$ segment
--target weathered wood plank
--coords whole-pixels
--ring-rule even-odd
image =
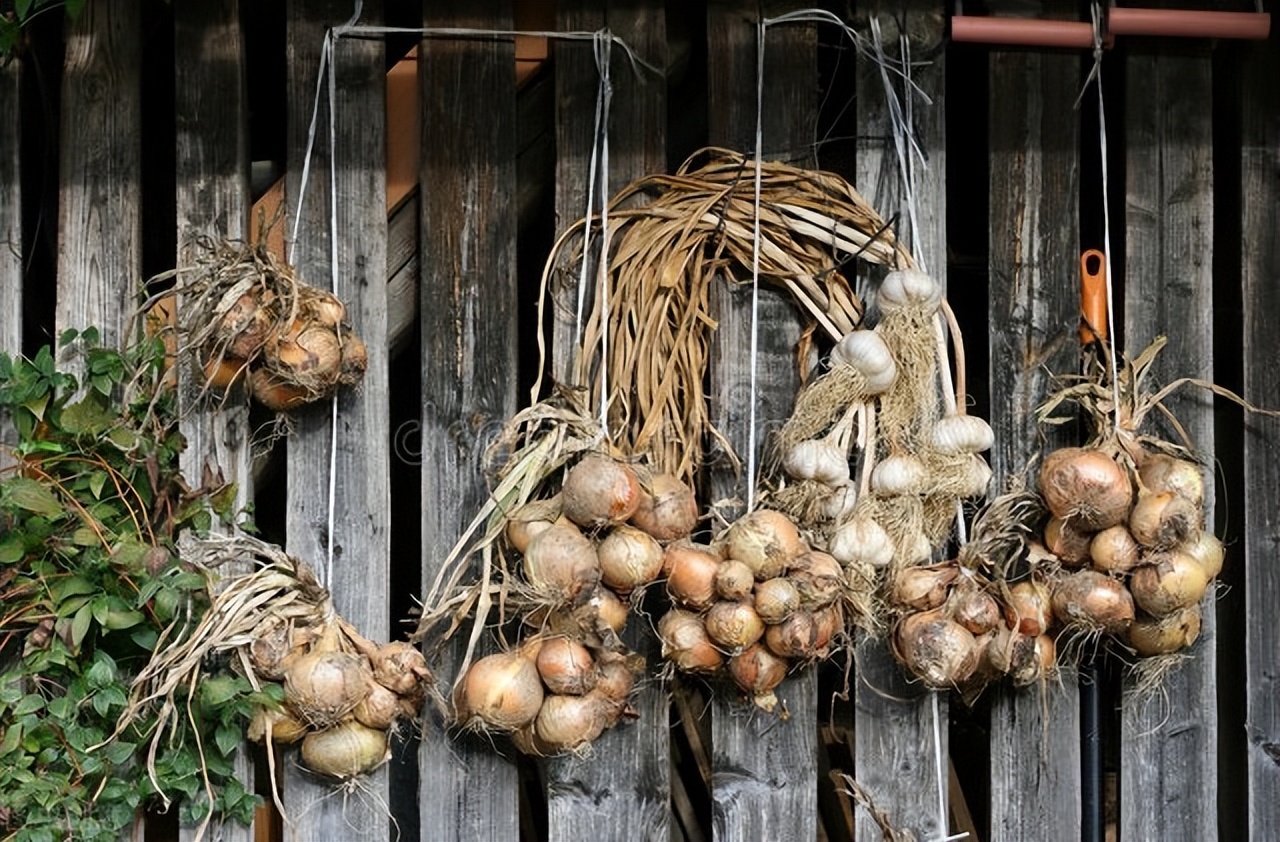
[[[1125,346],[1134,355],[1159,335],[1167,334],[1170,340],[1153,369],[1151,383],[1165,383],[1182,376],[1213,378],[1212,238],[1213,206],[1211,60],[1207,52],[1185,53],[1157,45],[1141,53],[1131,52],[1126,61],[1126,187]],[[1217,710],[1214,682],[1216,664],[1213,598],[1206,594],[1201,635],[1190,651],[1191,658],[1167,678],[1164,694],[1138,701],[1126,689],[1122,717],[1120,825],[1122,840],[1154,839],[1211,842],[1217,839]],[[1206,463],[1206,522],[1213,524],[1212,475],[1214,430],[1212,402],[1206,392],[1183,391],[1165,403],[1183,424]]]
[[[247,234],[249,203],[246,104],[244,100],[244,59],[238,0],[175,6],[174,10],[175,42],[176,204],[179,266],[190,265],[198,255],[198,237],[241,239]],[[179,404],[187,446],[180,458],[184,475],[197,483],[206,473],[236,486],[235,511],[241,510],[251,499],[248,402],[241,392],[219,406],[200,401],[204,372],[194,359],[184,354],[180,361]],[[225,842],[245,842],[253,838],[253,828],[231,823],[213,829],[216,838]],[[253,769],[247,750],[236,756],[237,775],[252,791]],[[195,839],[199,825],[181,829],[181,839]]]
[[[119,346],[137,298],[141,272],[140,133],[141,13],[139,0],[125,0],[119,3],[88,5],[68,29],[63,77],[58,236],[57,299],[54,317],[58,333],[67,328],[98,327],[103,346]]]
[[[913,253],[945,290],[946,279],[945,140],[943,22],[932,3],[912,2],[905,6],[877,3],[860,4],[857,28],[868,34],[872,17],[878,21],[886,55],[897,59],[902,53],[900,34],[907,33],[912,62],[928,63],[913,69],[913,80],[934,102],[930,106],[917,96],[910,101],[916,139],[928,162],[911,161],[916,220],[921,230],[911,232],[910,215],[893,138],[894,131],[879,65],[860,59],[857,75],[857,186],[885,219],[898,215],[897,231],[904,233]],[[939,760],[945,776],[948,752],[948,706],[945,694],[937,695],[941,756],[935,758],[933,694],[918,683],[909,683],[885,643],[866,641],[858,650],[855,690],[856,778],[893,822],[924,840],[945,836],[946,827],[939,827]],[[882,832],[868,810],[855,811],[856,839],[879,840]],[[908,105],[902,85],[891,75],[903,107]]]
[[[1280,839],[1280,692],[1276,666],[1280,661],[1280,629],[1272,620],[1280,595],[1280,478],[1275,469],[1280,460],[1280,420],[1253,414],[1245,416],[1244,461],[1244,540],[1246,619],[1248,818],[1249,839]],[[1244,311],[1244,395],[1257,404],[1274,407],[1280,394],[1280,337],[1275,328],[1275,314],[1280,312],[1280,183],[1280,100],[1274,80],[1280,77],[1280,52],[1274,39],[1265,44],[1251,45],[1242,53],[1241,140],[1242,271]]]
[[[20,151],[21,120],[8,120],[0,129],[0,352],[15,356],[22,352],[23,253]],[[0,68],[0,113],[19,114],[21,81],[21,62],[14,61]],[[13,443],[9,417],[0,410],[0,468],[10,464],[4,445]]]
[[[1035,454],[1072,443],[1073,430],[1046,437],[1035,422],[1035,409],[1053,389],[1052,375],[1078,370],[1079,275],[1078,260],[1079,132],[1073,102],[1078,92],[1080,61],[1078,55],[996,50],[989,57],[988,125],[990,154],[989,297],[990,420],[997,438],[989,459],[997,479],[1020,475]],[[990,801],[990,835],[997,842],[1042,838],[1050,827],[1054,839],[1079,840],[1081,819],[1078,683],[1073,670],[1064,670],[1060,682],[1050,682],[1042,689],[997,689],[991,708]]]
[[[320,49],[325,29],[349,18],[353,6],[343,0],[299,0],[287,4],[289,144],[287,185],[289,220],[302,216],[293,260],[302,277],[318,287],[330,288],[347,304],[347,317],[368,348],[368,368],[359,390],[342,390],[337,403],[337,436],[332,478],[330,472],[333,407],[328,400],[294,413],[295,430],[288,440],[286,538],[288,550],[321,570],[327,567],[328,543],[333,542],[332,576],[327,580],[337,611],[370,640],[386,640],[389,633],[389,432],[387,345],[386,222],[384,161],[385,91],[384,47],[380,40],[341,39],[334,46],[336,143],[329,149],[326,108],[323,112],[304,206],[298,207],[307,128],[311,117]],[[345,797],[332,784],[305,774],[297,764],[285,764],[284,797],[292,826],[286,833],[297,842],[391,837],[385,766],[362,779],[360,791]],[[331,154],[336,165],[337,277],[331,272],[329,163]],[[382,3],[371,0],[363,5],[363,22],[378,22]],[[334,487],[334,518],[329,523],[329,485]]]
[[[487,496],[481,469],[483,452],[493,434],[516,409],[516,153],[516,116],[513,45],[509,40],[425,40],[420,50],[423,142],[419,184],[431,186],[422,192],[420,243],[423,412],[422,527],[424,583],[430,584],[449,550]],[[468,737],[455,740],[435,723],[424,729],[419,757],[419,802],[423,829],[431,827],[431,838],[440,840],[519,839],[518,778],[514,759],[502,756],[489,741]],[[426,5],[425,25],[511,29],[510,0],[447,0]]]
[[[594,742],[590,758],[553,758],[546,762],[549,840],[618,839],[667,840],[670,835],[670,768],[667,692],[658,682],[644,682],[631,701],[640,718],[609,730]],[[585,213],[593,136],[598,75],[591,42],[562,42],[556,46],[556,208],[558,233]],[[643,174],[665,171],[665,86],[661,78],[636,79],[620,48],[614,46],[610,70],[612,85],[608,185],[596,183],[596,202]],[[660,67],[665,63],[666,36],[664,4],[655,0],[599,3],[588,0],[561,0],[557,10],[557,28],[563,31],[597,30],[605,26],[626,39],[639,56]],[[553,369],[558,379],[565,378],[575,354],[576,283],[566,283],[556,294]],[[660,664],[660,647],[650,625],[635,617],[624,632],[624,642],[652,665]]]
[[[712,703],[713,835],[716,840],[815,839],[817,810],[817,672],[811,668],[783,682],[776,692],[791,714],[789,721],[747,712],[730,688],[719,687]],[[752,295],[750,282],[736,287],[717,283],[711,301],[719,325],[710,342],[710,416],[743,460],[744,472],[736,476],[722,457],[710,453],[707,500],[746,499],[746,469],[752,396],[750,366]],[[725,2],[708,3],[709,142],[752,154],[755,143],[757,74],[757,7]],[[812,122],[817,111],[816,32],[812,24],[791,24],[770,29],[766,40],[762,146],[764,158],[812,165]],[[799,384],[793,350],[799,335],[800,317],[788,299],[764,287],[759,293],[756,409],[757,451],[766,431],[789,416]],[[795,3],[763,2],[758,9],[767,16],[798,7]]]

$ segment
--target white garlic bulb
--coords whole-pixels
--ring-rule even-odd
[[[836,446],[823,440],[805,440],[794,445],[784,456],[783,465],[788,474],[798,479],[809,479],[833,486],[848,483],[850,478],[848,459]]]
[[[927,313],[932,313],[940,305],[942,294],[941,288],[928,274],[913,268],[896,270],[889,272],[880,287],[877,298],[881,309],[886,312],[902,309],[910,306],[919,308]]]
[[[887,345],[879,334],[872,330],[853,330],[843,336],[830,353],[833,365],[847,365],[862,374],[866,382],[869,394],[878,395],[888,390],[897,379],[897,366]]]
[[[961,484],[960,497],[973,498],[984,497],[987,493],[992,476],[992,470],[985,460],[977,454],[972,454],[965,464],[963,480]]]
[[[907,454],[889,455],[876,465],[871,474],[871,488],[878,493],[889,495],[908,495],[921,493],[924,489],[927,479],[927,470],[923,462],[917,457]]]
[[[903,564],[910,566],[927,564],[932,561],[933,548],[926,535],[921,531],[917,530],[905,540],[901,548],[904,558],[898,560]]]
[[[994,442],[994,433],[989,424],[982,419],[972,415],[951,413],[944,416],[936,422],[932,435],[932,446],[940,452],[949,454],[970,453],[979,453],[990,449]]]
[[[893,542],[885,530],[872,517],[860,516],[841,524],[834,532],[829,542],[828,553],[845,565],[857,563],[866,564],[879,568],[888,566],[893,559],[894,551]]]

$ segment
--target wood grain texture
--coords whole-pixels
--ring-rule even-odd
[[[8,120],[0,128],[0,353],[16,355],[22,352],[23,253],[20,148],[20,120]],[[0,113],[18,114],[20,105],[21,63],[16,61],[0,67]],[[0,446],[14,443],[8,415],[0,409]],[[0,469],[11,464],[6,450],[0,447]]]
[[[731,687],[718,687],[711,705],[713,829],[714,840],[814,839],[817,831],[817,672],[810,668],[784,681],[776,693],[791,714],[788,721],[746,709]],[[752,305],[750,266],[733,282],[717,284],[712,294],[712,309],[720,324],[710,341],[710,417],[742,459],[743,473],[736,475],[724,454],[708,453],[706,500],[717,501],[735,497],[745,501],[750,408],[753,398],[750,361]],[[816,32],[812,24],[791,24],[770,29],[766,42],[762,150],[765,158],[811,166],[812,123],[817,107]],[[755,146],[757,67],[757,8],[735,3],[708,3],[709,101],[715,104],[709,115],[709,142],[752,154]],[[756,403],[757,451],[767,432],[790,415],[798,385],[794,348],[800,332],[800,317],[790,301],[770,288],[759,289]],[[767,16],[798,7],[795,3],[764,2],[759,10]]]
[[[423,578],[428,586],[456,540],[488,496],[482,472],[483,451],[516,407],[516,115],[513,44],[509,41],[427,39],[420,52],[423,142],[419,184],[431,186],[421,193],[421,299],[423,418],[422,508]],[[419,804],[423,826],[437,840],[519,839],[518,785],[516,763],[491,742],[474,737],[455,739],[437,723],[426,724],[419,755]],[[506,0],[450,0],[428,4],[425,25],[511,29],[511,3]]]
[[[1280,839],[1280,692],[1276,666],[1280,661],[1280,628],[1271,621],[1280,602],[1280,477],[1274,468],[1280,461],[1280,420],[1251,413],[1245,416],[1245,537],[1247,650],[1248,826],[1251,840]],[[1273,39],[1265,44],[1251,45],[1242,54],[1241,130],[1242,262],[1243,300],[1246,304],[1244,334],[1244,395],[1258,404],[1274,406],[1280,391],[1280,333],[1276,332],[1274,317],[1280,310],[1280,235],[1280,122],[1280,101],[1273,80],[1280,77],[1280,50]]]
[[[385,84],[384,47],[380,40],[341,39],[334,47],[336,143],[329,149],[327,111],[323,111],[304,205],[299,208],[303,156],[314,96],[319,55],[325,28],[348,20],[352,6],[344,0],[292,0],[287,5],[289,144],[286,184],[289,224],[300,213],[302,220],[293,261],[302,278],[320,288],[331,288],[346,303],[348,319],[368,348],[368,368],[360,387],[338,393],[334,501],[332,579],[328,582],[337,611],[370,640],[383,641],[389,637],[389,432],[387,344],[386,223],[384,162]],[[289,552],[324,570],[330,533],[328,509],[333,405],[324,401],[294,413],[294,433],[288,438],[286,539]],[[391,838],[391,824],[387,809],[387,768],[365,775],[358,791],[346,795],[285,760],[284,800],[292,826],[285,835],[296,842]],[[337,282],[330,267],[330,154],[336,166]],[[382,3],[364,2],[362,22],[379,22]]]
[[[997,479],[1022,475],[1033,456],[1076,442],[1070,429],[1046,435],[1036,424],[1035,409],[1054,389],[1053,376],[1080,368],[1076,329],[1079,321],[1078,114],[1071,106],[1078,91],[1080,60],[1075,55],[993,50],[989,60],[990,215],[989,230],[989,337],[991,419],[996,443],[989,456]],[[990,831],[992,842],[1008,842],[1045,837],[1046,828],[1053,828],[1052,839],[1073,840],[1081,838],[1080,756],[1078,688],[1074,670],[1063,669],[1060,681],[1038,690],[1000,687],[992,703],[990,749]]]
[[[609,730],[595,741],[590,758],[551,758],[545,763],[549,840],[569,842],[586,839],[668,840],[670,833],[670,762],[667,689],[658,682],[643,682],[631,701],[640,718]],[[596,93],[599,79],[591,42],[562,42],[556,45],[556,234],[584,215],[594,130]],[[665,81],[653,75],[636,78],[620,47],[614,45],[610,69],[613,94],[610,108],[608,185],[596,183],[596,202],[642,175],[665,170]],[[562,0],[557,7],[557,29],[564,31],[592,31],[605,27],[624,38],[637,54],[660,68],[665,64],[666,37],[664,4],[655,0],[598,3],[591,0]],[[557,379],[564,379],[574,359],[577,280],[576,274],[555,290],[552,370]],[[624,632],[624,642],[652,665],[660,664],[660,646],[649,624],[634,616]]]
[[[1213,379],[1212,237],[1213,217],[1212,185],[1211,62],[1208,52],[1174,52],[1158,45],[1147,52],[1129,54],[1126,64],[1126,184],[1125,347],[1130,356],[1138,353],[1158,335],[1168,335],[1169,342],[1152,371],[1151,384],[1163,384],[1183,376]],[[1120,830],[1124,842],[1151,839],[1211,842],[1217,839],[1217,712],[1215,690],[1215,627],[1212,593],[1205,596],[1201,636],[1189,651],[1191,658],[1167,678],[1162,696],[1140,701],[1127,692],[1122,714]],[[1214,432],[1211,395],[1184,389],[1165,403],[1184,425],[1206,465],[1206,519],[1213,524],[1212,476]]]
[[[939,9],[926,2],[910,2],[906,6],[872,3],[860,8],[856,25],[860,32],[871,32],[870,19],[878,21],[886,55],[895,60],[903,54],[899,36],[907,34],[912,61],[921,63],[913,72],[914,81],[934,103],[930,105],[917,95],[910,101],[916,140],[928,161],[910,161],[918,233],[910,232],[910,212],[893,139],[894,131],[879,66],[861,59],[857,75],[857,135],[856,185],[885,219],[898,216],[897,231],[905,233],[914,253],[940,285],[946,285],[946,217],[945,56],[942,49],[943,21]],[[857,678],[854,689],[855,765],[857,779],[894,824],[924,840],[945,836],[946,827],[939,827],[939,775],[934,743],[934,695],[920,684],[909,682],[884,642],[864,641],[857,652]],[[882,832],[868,811],[858,809],[855,816],[855,835],[858,840],[879,840]],[[948,751],[948,705],[945,693],[938,698],[942,768],[945,780]],[[897,95],[904,109],[908,105],[902,85],[891,75]]]
[[[103,346],[119,346],[140,290],[141,258],[141,105],[140,98],[141,46],[140,0],[118,2],[87,4],[79,17],[68,25],[61,100],[62,118],[59,195],[56,334],[67,328],[98,326]]]
[[[249,206],[247,135],[247,108],[244,96],[244,55],[237,0],[220,0],[201,4],[180,4],[174,8],[175,47],[176,203],[179,266],[191,265],[198,256],[197,238],[242,239],[246,234]],[[237,486],[234,507],[237,512],[252,500],[248,405],[245,395],[238,390],[224,402],[202,400],[203,372],[195,358],[185,355],[180,359],[179,394],[181,426],[187,445],[181,456],[181,471],[194,483],[206,476]],[[247,842],[253,838],[253,829],[233,822],[210,828],[210,838],[224,842]],[[254,774],[247,750],[241,750],[235,760],[237,776],[252,791]],[[181,828],[181,839],[196,839],[198,826]]]

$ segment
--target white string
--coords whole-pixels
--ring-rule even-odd
[[[912,155],[919,153],[923,164],[923,156],[914,137],[914,128],[909,118],[903,115],[903,108],[889,74],[890,60],[885,56],[878,17],[871,17],[870,24],[875,61],[880,71],[885,100],[890,119],[892,141],[898,164],[899,178],[907,211],[910,235],[908,239],[917,267],[922,271],[927,271],[922,252],[919,246],[920,232],[916,207]],[[904,78],[910,83],[910,66],[905,49],[900,61]],[[908,86],[906,94],[909,108],[911,90]]]
[[[598,91],[596,125],[597,136],[593,136],[592,165],[592,178],[594,182],[597,138],[600,152],[600,176],[601,184],[600,199],[601,247],[598,265],[598,284],[602,297],[601,344],[601,394],[599,411],[601,430],[609,439],[608,414],[608,331],[610,312],[608,273],[609,237],[608,216],[609,195],[608,130],[612,88],[610,76],[612,37],[607,29],[602,29],[594,40],[594,55],[598,73]],[[584,245],[584,273],[588,255]],[[582,290],[580,286],[578,299],[581,303]],[[579,310],[579,330],[581,327],[581,310]],[[591,216],[589,203],[587,219]]]
[[[758,375],[759,293],[759,280],[761,233],[761,197],[763,138],[762,114],[763,102],[766,31],[769,21],[761,20],[757,29],[757,61],[753,204],[752,276],[749,361],[749,393],[746,512],[752,512],[755,502],[757,427]]]

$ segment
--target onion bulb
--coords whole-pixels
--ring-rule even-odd
[[[247,738],[254,742],[263,742],[266,738],[267,726],[270,725],[272,743],[290,744],[302,739],[310,730],[293,715],[287,707],[272,709],[265,707],[256,707],[246,731]]]
[[[642,482],[639,505],[629,520],[632,524],[660,541],[670,541],[688,536],[698,523],[698,504],[693,490],[678,478],[670,474],[659,473],[652,476],[646,489]]]
[[[1051,624],[1052,620],[1051,597],[1045,586],[1034,580],[1024,580],[1013,585],[1010,589],[1010,602],[1005,607],[1006,620],[1010,627],[1025,635],[1033,637],[1045,633]]]
[[[895,634],[895,647],[905,667],[931,687],[942,688],[962,683],[972,675],[978,664],[978,653],[974,636],[961,625],[947,618],[937,611],[908,614],[898,625]]]
[[[301,757],[304,765],[313,772],[339,779],[349,779],[372,770],[389,758],[387,731],[366,726],[354,720],[347,720],[326,730],[308,734],[302,742]]]
[[[635,683],[635,673],[628,664],[625,657],[615,655],[607,659],[602,657],[598,666],[599,678],[595,688],[595,693],[618,703],[625,703],[631,693]]]
[[[989,424],[981,418],[967,414],[949,413],[941,418],[935,423],[932,434],[932,444],[935,450],[949,454],[971,453],[976,454],[989,450],[994,442],[994,433]]]
[[[509,542],[516,551],[522,554],[527,551],[528,545],[534,536],[548,528],[562,517],[559,497],[530,501],[512,513],[508,518],[505,532]]]
[[[1193,556],[1178,550],[1147,557],[1146,562],[1133,571],[1130,586],[1134,598],[1140,608],[1154,617],[1163,617],[1177,610],[1199,602],[1207,588],[1209,579],[1200,563]]]
[[[534,536],[530,541],[523,559],[524,573],[529,582],[542,596],[557,602],[573,602],[593,589],[601,577],[596,548],[572,523],[556,523]]]
[[[534,723],[534,730],[539,740],[554,751],[570,751],[578,749],[594,740],[613,723],[613,706],[609,700],[597,694],[592,693],[583,696],[553,695],[545,699]]]
[[[896,454],[888,456],[875,465],[871,475],[871,488],[878,493],[886,495],[910,495],[922,493],[928,481],[928,472],[923,462],[915,456],[908,454]]]
[[[729,671],[735,683],[743,690],[753,696],[764,696],[772,692],[785,678],[787,671],[787,661],[760,644],[755,644],[729,659]]]
[[[538,673],[543,682],[552,693],[567,695],[583,695],[595,687],[598,678],[594,659],[585,646],[567,637],[555,636],[544,639],[535,660]]]
[[[460,720],[473,727],[479,724],[505,731],[515,730],[533,721],[543,702],[544,694],[542,682],[533,660],[520,651],[508,651],[487,656],[478,660],[471,665],[458,689],[456,704]]]
[[[1094,568],[1107,573],[1119,574],[1128,572],[1139,563],[1141,551],[1139,546],[1125,525],[1119,524],[1096,533],[1090,541],[1089,554]]]
[[[203,363],[204,387],[225,390],[237,383],[248,369],[248,364],[243,360],[228,356],[220,358],[210,358]]]
[[[597,553],[603,583],[622,595],[657,579],[664,565],[664,551],[653,536],[638,528],[621,524],[615,528],[598,544]]]
[[[1141,491],[1129,517],[1129,529],[1136,541],[1142,546],[1160,550],[1170,549],[1181,544],[1200,527],[1202,518],[1199,508],[1183,498],[1170,492],[1155,492]]]
[[[751,569],[743,562],[733,559],[728,559],[720,565],[715,575],[714,582],[715,593],[722,599],[733,601],[739,601],[750,597],[755,583],[754,575]]]
[[[767,624],[774,624],[782,622],[800,607],[800,595],[794,584],[786,578],[779,577],[758,583],[755,588],[754,609],[762,621]]]
[[[356,720],[367,727],[383,730],[389,729],[404,712],[399,694],[376,682],[371,685],[368,693],[353,710],[353,715]]]
[[[816,610],[832,603],[840,596],[843,589],[844,571],[837,560],[829,554],[814,549],[799,556],[792,564],[788,577],[799,594],[801,607],[810,610]]]
[[[706,546],[679,542],[668,546],[666,551],[667,587],[668,594],[681,605],[698,610],[707,609],[716,599],[715,580],[722,560]]]
[[[287,333],[270,349],[276,363],[294,378],[331,385],[337,381],[341,363],[341,348],[338,337],[329,326],[296,320]]]
[[[806,659],[816,656],[824,643],[820,643],[820,636],[824,629],[820,628],[817,618],[814,614],[802,610],[794,613],[782,623],[769,626],[766,630],[764,640],[766,646],[775,654],[787,658]]]
[[[1207,531],[1198,531],[1181,547],[1182,551],[1196,560],[1204,571],[1207,578],[1211,580],[1221,572],[1225,554],[1225,549],[1220,540]]]
[[[1098,531],[1123,522],[1128,515],[1133,493],[1128,473],[1119,464],[1104,453],[1095,449],[1074,447],[1056,450],[1046,457],[1039,473],[1039,489],[1051,513],[1086,531]]]
[[[765,625],[752,605],[746,602],[721,601],[714,604],[707,612],[704,618],[707,634],[712,640],[732,653],[741,652],[760,639],[764,633]]]
[[[587,604],[595,610],[599,619],[616,634],[620,634],[625,627],[629,614],[628,606],[607,588],[597,588],[593,593]]]
[[[713,672],[723,664],[724,658],[709,637],[705,626],[700,616],[676,609],[670,611],[661,618],[658,625],[658,633],[662,643],[662,655],[682,670],[688,672]]]
[[[1128,631],[1130,645],[1138,655],[1143,657],[1169,654],[1185,649],[1195,642],[1200,634],[1202,619],[1199,604],[1193,604],[1160,618],[1142,616],[1133,622]]]
[[[375,681],[403,697],[418,698],[425,694],[424,684],[432,680],[423,654],[412,644],[406,641],[392,641],[373,650],[369,655]]]
[[[892,539],[881,525],[867,515],[855,517],[837,527],[828,543],[828,552],[843,564],[864,563],[877,568],[887,567],[892,561],[895,551]]]
[[[814,644],[818,654],[822,654],[837,634],[844,629],[844,618],[840,603],[835,603],[812,613],[817,629],[817,638]],[[805,612],[799,612],[796,616],[800,616]]]
[[[353,387],[357,385],[363,377],[368,367],[368,354],[366,344],[354,333],[344,328],[340,330],[341,338],[341,357],[338,378],[338,382],[344,385]]]
[[[1046,634],[1035,636],[1014,636],[1012,651],[1008,673],[1013,684],[1019,688],[1034,684],[1051,675],[1055,669],[1056,647],[1053,638]]]
[[[563,512],[571,520],[581,526],[594,528],[624,522],[634,514],[640,505],[642,490],[635,472],[627,465],[602,454],[590,453],[585,456],[566,473],[561,495]]]
[[[1064,563],[1073,566],[1082,564],[1090,560],[1090,550],[1093,533],[1088,532],[1059,517],[1054,516],[1050,518],[1044,529],[1044,540],[1046,548]]]
[[[975,587],[955,588],[947,601],[947,614],[974,635],[980,635],[991,631],[999,625],[1002,619],[999,605],[992,596]]]
[[[262,405],[275,412],[289,411],[307,403],[313,396],[309,390],[303,387],[283,380],[265,368],[250,370],[250,385],[252,394]]]
[[[1098,630],[1120,636],[1134,619],[1134,598],[1121,582],[1097,570],[1085,569],[1066,576],[1054,583],[1051,602],[1053,615],[1066,625],[1090,631]]]
[[[346,652],[313,650],[293,661],[285,674],[284,691],[286,701],[305,723],[316,729],[328,728],[354,709],[367,693],[373,677],[369,662],[364,656]]]
[[[829,442],[821,439],[801,441],[791,447],[783,457],[783,467],[790,476],[802,480],[813,480],[829,486],[839,486],[848,483],[850,478],[848,458],[842,450]]]
[[[942,296],[941,287],[927,274],[919,269],[909,268],[890,271],[885,277],[878,290],[877,299],[881,310],[887,313],[909,307],[921,310],[927,314],[932,314],[939,306]]]
[[[916,611],[926,611],[940,607],[946,602],[950,586],[958,574],[958,569],[953,565],[942,565],[916,566],[901,568],[894,577],[891,585],[890,600],[894,605]]]
[[[875,331],[862,329],[850,331],[837,342],[831,353],[832,366],[846,365],[861,373],[866,383],[868,395],[878,395],[888,390],[897,379],[897,367],[891,352],[881,336]]]
[[[743,516],[730,526],[724,537],[726,557],[740,560],[749,566],[757,580],[762,581],[782,575],[791,561],[803,551],[803,545],[796,525],[781,512],[764,509],[760,509]]]
[[[226,356],[237,358],[242,361],[252,359],[262,350],[271,332],[272,320],[270,311],[254,292],[245,292],[223,314],[219,322],[218,331],[218,343],[225,343]]]
[[[1178,459],[1166,454],[1152,453],[1143,457],[1139,470],[1139,476],[1143,485],[1151,491],[1172,493],[1186,500],[1198,509],[1203,504],[1205,487],[1203,476],[1200,466],[1190,461]]]

